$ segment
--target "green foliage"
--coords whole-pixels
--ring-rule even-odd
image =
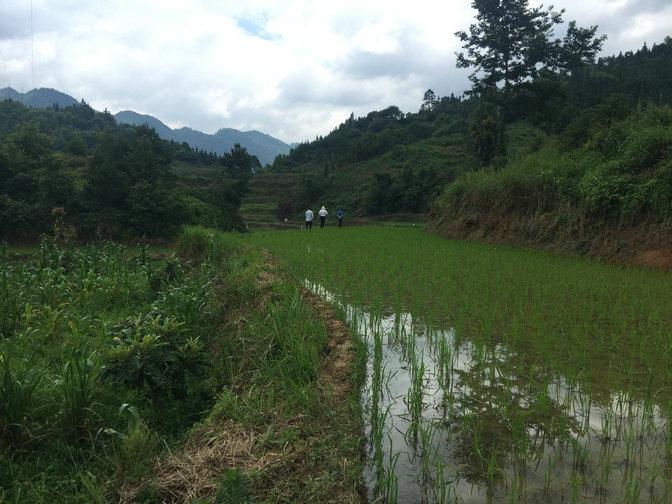
[[[86,238],[100,236],[128,238],[133,236],[174,237],[183,224],[198,223],[229,229],[239,226],[238,208],[248,180],[259,161],[239,146],[233,149],[231,154],[221,158],[192,150],[187,146],[161,140],[155,131],[143,126],[117,125],[109,113],[98,113],[84,103],[64,108],[30,109],[10,100],[0,101],[0,236],[11,238],[34,238],[49,230],[51,223],[50,211],[55,207],[65,207],[69,223],[76,226],[79,236]],[[205,186],[195,185],[189,176],[175,177],[171,170],[175,159],[189,159],[192,170],[200,166],[211,168],[235,180],[208,180]]]
[[[153,460],[158,452],[160,438],[141,417],[138,409],[134,406],[124,403],[119,409],[119,414],[127,418],[126,432],[117,434],[120,438],[120,454],[118,462],[119,470],[123,470],[131,480],[138,480],[149,473],[151,469],[149,462]]]
[[[526,81],[546,72],[561,68],[566,71],[571,71],[584,65],[593,63],[607,36],[596,37],[597,27],[579,28],[571,21],[564,40],[553,39],[555,26],[561,23],[564,10],[557,12],[551,7],[530,7],[528,0],[512,0],[505,2],[491,2],[474,0],[471,5],[477,12],[477,23],[471,25],[468,32],[459,30],[456,34],[468,52],[458,54],[457,67],[476,69],[469,77],[473,84],[472,93],[484,95],[488,99],[497,99],[498,91],[502,87],[502,103],[507,108],[512,90]]]
[[[215,499],[215,504],[250,504],[252,500],[248,492],[247,488],[249,484],[248,478],[238,469],[228,469],[220,478],[218,484],[217,493]]]
[[[68,360],[64,364],[57,385],[62,402],[62,410],[65,427],[74,435],[81,435],[88,434],[93,418],[97,416],[94,408],[96,404],[96,398],[99,386],[100,370],[98,363],[94,360],[94,356],[86,357],[80,350],[72,352]]]
[[[198,262],[208,261],[217,264],[221,263],[233,255],[239,248],[239,241],[232,235],[215,232],[214,230],[197,226],[192,226],[183,229],[178,238],[176,245],[177,254],[183,259]]]
[[[567,207],[575,208],[590,218],[610,218],[619,221],[636,222],[646,219],[660,222],[672,218],[669,202],[672,198],[669,169],[672,158],[672,134],[669,127],[672,122],[672,110],[668,107],[650,107],[621,121],[605,121],[601,127],[595,125],[580,148],[567,152],[550,142],[538,152],[532,152],[545,141],[528,126],[515,126],[510,135],[520,137],[513,143],[521,147],[519,155],[500,171],[483,170],[462,175],[452,184],[436,202],[435,215],[437,219],[462,217],[472,214],[483,216],[494,215],[526,216],[557,211]]]
[[[183,399],[187,393],[188,380],[198,379],[202,375],[207,361],[203,346],[198,337],[189,337],[187,329],[184,324],[171,317],[166,318],[150,314],[125,320],[110,329],[114,344],[106,355],[107,371],[108,375],[130,387],[140,388],[147,387],[154,398],[167,394]]]
[[[52,240],[44,241],[29,260],[17,264],[8,254],[0,253],[0,273],[5,274],[7,301],[13,319],[0,342],[0,426],[3,446],[8,448],[0,458],[0,481],[4,500],[70,502],[110,501],[125,483],[143,487],[157,457],[174,450],[193,426],[208,419],[237,416],[246,428],[259,421],[259,433],[277,420],[283,425],[304,418],[315,422],[319,433],[330,416],[320,405],[321,392],[315,381],[326,340],[325,326],[315,321],[296,290],[271,270],[264,255],[246,245],[241,237],[202,228],[186,228],[179,241],[180,255],[167,257],[163,249],[102,243],[88,246],[64,245]],[[148,483],[141,498],[161,500],[160,490]],[[253,492],[252,481],[241,486],[232,480],[223,487]]]
[[[28,430],[31,417],[34,411],[38,380],[24,361],[17,364],[13,362],[8,352],[0,353],[0,438],[5,446],[17,447]]]

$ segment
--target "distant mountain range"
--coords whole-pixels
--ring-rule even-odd
[[[258,158],[262,164],[270,164],[278,154],[285,154],[289,152],[291,146],[269,135],[256,131],[249,131],[245,132],[230,128],[222,128],[212,135],[186,127],[172,129],[155,117],[148,115],[144,115],[131,111],[122,111],[114,115],[117,122],[138,125],[146,124],[154,129],[161,138],[178,142],[186,142],[192,147],[220,154],[227,152],[237,143],[244,147]]]
[[[154,129],[161,138],[178,142],[186,142],[193,148],[216,153],[221,155],[228,151],[237,143],[244,147],[259,159],[262,164],[272,163],[277,155],[288,153],[292,145],[287,144],[269,135],[256,131],[249,131],[245,132],[230,128],[222,128],[212,135],[186,127],[172,129],[155,117],[126,110],[115,114],[116,122],[134,125],[141,125],[145,124]],[[21,93],[9,87],[0,89],[0,99],[11,99],[32,107],[45,108],[55,104],[64,107],[79,103],[75,98],[59,91],[49,88],[34,89],[25,93]]]

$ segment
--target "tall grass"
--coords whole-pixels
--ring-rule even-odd
[[[34,411],[36,396],[36,391],[39,384],[38,378],[31,372],[25,363],[13,363],[9,352],[0,353],[0,435],[4,444],[14,447],[19,445],[25,433],[30,427],[30,420]]]

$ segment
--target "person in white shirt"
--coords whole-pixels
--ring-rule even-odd
[[[327,210],[326,209],[323,205],[319,211],[320,224],[320,228],[323,228],[325,224],[326,218],[328,214]]]
[[[306,211],[305,216],[305,226],[307,230],[308,230],[312,229],[312,225],[314,218],[313,212],[310,208]]]

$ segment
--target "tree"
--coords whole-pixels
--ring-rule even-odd
[[[423,98],[423,102],[420,109],[422,111],[433,111],[436,107],[438,100],[436,95],[434,91],[430,87],[424,94]]]
[[[530,8],[527,0],[473,0],[472,6],[477,12],[477,23],[470,26],[469,33],[462,31],[455,32],[467,53],[457,53],[457,68],[476,68],[469,78],[473,84],[472,94],[496,93],[499,88],[503,90],[504,104],[508,101],[512,88],[529,78],[536,76],[540,68],[553,62],[554,44],[551,39],[554,25],[561,22],[564,11],[556,12],[549,8],[540,7]]]
[[[598,53],[600,52],[607,37],[606,35],[596,36],[598,26],[595,25],[588,28],[577,27],[576,22],[571,21],[561,47],[558,65],[562,70],[569,73],[584,65],[594,64]]]
[[[475,68],[470,76],[473,86],[471,92],[491,98],[500,98],[506,112],[512,90],[525,82],[536,78],[541,74],[561,69],[568,71],[587,63],[592,63],[607,37],[596,35],[597,26],[586,28],[577,27],[575,20],[570,23],[564,40],[554,38],[554,27],[562,22],[564,10],[554,12],[553,7],[529,7],[529,0],[473,0],[472,6],[477,12],[477,23],[469,26],[469,32],[461,31],[456,32],[467,52],[457,53],[457,68]]]
[[[243,198],[247,192],[248,183],[254,173],[261,168],[261,164],[256,156],[250,155],[246,149],[236,142],[230,152],[223,154],[221,162],[225,169],[228,176],[236,180],[236,183],[234,191],[236,200],[236,207],[239,207]]]

